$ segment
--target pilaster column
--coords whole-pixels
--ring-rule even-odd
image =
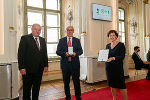
[[[87,40],[87,33],[88,35],[87,27],[88,23],[87,23],[88,9],[88,5],[87,7],[88,3],[89,0],[80,0],[79,3],[79,10],[80,8],[79,13],[79,31],[81,39],[80,37],[81,41],[81,43],[83,51],[83,56],[87,55],[86,54],[86,52],[87,50],[86,51],[87,46],[88,45],[86,45],[88,41]]]
[[[144,4],[145,8],[144,11],[145,9],[144,13],[145,11],[144,15],[145,13],[144,17],[145,15],[145,53],[147,53],[148,49],[149,51],[150,45],[150,17],[149,19],[150,13],[150,9],[149,11],[150,7],[150,4],[145,4],[147,3]]]

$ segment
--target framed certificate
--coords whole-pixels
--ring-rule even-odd
[[[97,60],[97,62],[104,62],[108,60],[109,49],[105,49],[107,50],[99,50],[99,54]]]

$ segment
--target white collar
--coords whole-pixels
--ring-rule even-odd
[[[35,38],[39,39],[39,37],[32,36],[34,37],[35,40]]]
[[[70,39],[68,38],[72,39],[72,37],[68,37],[67,35],[67,39]]]

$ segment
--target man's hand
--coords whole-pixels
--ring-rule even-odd
[[[26,70],[25,69],[21,69],[20,71],[21,75],[26,75]]]
[[[67,52],[65,54],[67,58],[69,55],[69,53]]]
[[[150,64],[150,62],[146,61],[144,61],[144,64]]]
[[[74,53],[73,51],[73,57],[77,56],[76,55],[75,51]]]
[[[44,67],[44,72],[48,72],[48,67]]]

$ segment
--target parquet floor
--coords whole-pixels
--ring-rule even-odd
[[[40,91],[39,100],[57,100],[65,97],[63,85],[63,81],[61,80],[54,80],[56,81],[51,81],[42,83]],[[107,87],[106,82],[107,81],[103,81],[101,82],[96,83],[92,84],[89,84],[81,82],[80,85],[81,83],[81,92],[83,93],[99,89]],[[129,78],[126,78],[126,82],[128,82],[142,79],[146,77],[146,73],[148,73],[144,70],[142,70],[138,71],[138,75],[136,72],[135,74],[136,70],[134,69],[129,69]],[[74,95],[74,90],[73,83],[71,80],[70,86],[71,90],[71,94]],[[19,100],[21,100],[20,98]]]

